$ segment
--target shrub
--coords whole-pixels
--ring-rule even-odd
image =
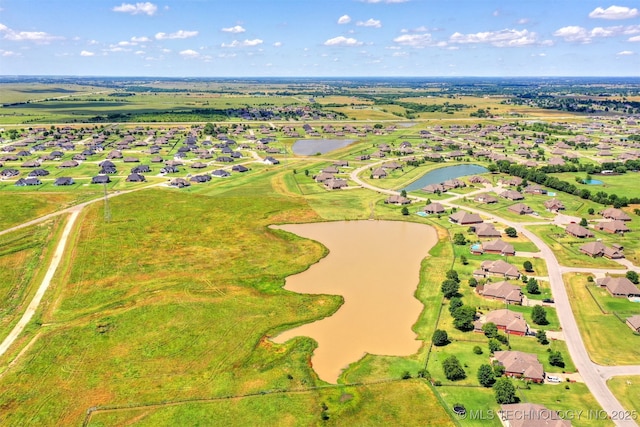
[[[540,325],[544,325],[548,324],[548,321],[546,317],[546,311],[543,306],[537,305],[533,307],[532,312],[532,319],[535,324]]]
[[[453,355],[446,358],[442,363],[443,368],[446,378],[452,381],[458,380],[466,378],[466,374],[459,361],[456,356]]]
[[[435,346],[443,346],[449,343],[447,331],[442,330],[438,329],[433,333],[432,337],[432,341]]]
[[[481,348],[481,347],[476,345],[475,347],[474,345],[473,352],[478,355],[484,354],[483,353],[483,352]]]

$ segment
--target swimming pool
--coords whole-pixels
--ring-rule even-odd
[[[471,251],[477,252],[482,250],[482,245],[480,244],[473,244],[471,247]]]

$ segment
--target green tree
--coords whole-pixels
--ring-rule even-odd
[[[493,387],[497,404],[509,404],[517,402],[516,391],[514,386],[510,379],[506,377],[500,377],[495,383]]]
[[[401,197],[406,197],[407,195],[407,194],[406,190],[403,189],[400,194]]]
[[[455,280],[449,279],[447,279],[442,282],[441,289],[444,295],[444,297],[448,299],[458,294],[459,288],[459,284]]]
[[[523,267],[526,272],[532,272],[533,270],[533,266],[531,262],[532,261],[527,260],[523,262]]]
[[[546,317],[546,311],[543,306],[537,305],[533,307],[532,312],[532,319],[535,324],[540,325],[547,325],[548,321]]]
[[[590,215],[594,215],[595,211],[594,208],[589,208],[588,210],[588,214]]]
[[[468,265],[469,263],[467,257],[465,255],[461,255],[460,258],[461,263],[464,265]]]
[[[493,368],[488,364],[482,364],[478,369],[477,376],[479,383],[484,387],[490,387],[494,384],[495,380]]]
[[[539,294],[539,287],[538,283],[536,279],[532,277],[528,281],[526,287],[527,292],[530,294]]]
[[[559,351],[550,351],[549,354],[549,364],[553,366],[564,367],[565,365],[562,355]]]
[[[481,355],[483,352],[481,348],[481,347],[476,345],[476,346],[473,347],[473,350],[474,354]]]
[[[579,225],[583,227],[587,227],[588,226],[588,222],[586,218],[581,218],[580,223],[579,221]]]
[[[472,277],[468,281],[469,286],[472,287],[477,287],[478,283],[477,279]]]
[[[453,238],[453,242],[455,245],[459,245],[461,246],[466,245],[467,241],[465,237],[462,233],[455,233]]]
[[[409,215],[409,211],[407,207],[405,205],[401,210],[401,214],[405,216]]]
[[[438,329],[433,333],[432,337],[432,341],[435,346],[442,346],[446,345],[449,341],[447,332],[443,330]]]
[[[500,342],[496,339],[495,338],[491,338],[488,342],[488,346],[490,353],[494,353],[501,350],[501,346]]]
[[[632,270],[628,270],[626,274],[626,278],[635,284],[638,284],[640,280],[638,273]]]
[[[469,331],[473,329],[473,323],[475,319],[476,312],[475,308],[467,305],[463,305],[455,310],[453,314],[454,320],[454,327],[462,331]]]
[[[545,345],[549,343],[548,339],[544,330],[540,329],[536,332],[536,337],[539,343],[543,345]]]
[[[442,363],[443,368],[446,378],[452,381],[454,381],[466,378],[466,374],[459,361],[456,356],[453,355],[446,358]]]
[[[453,280],[457,282],[457,283],[461,283],[460,282],[459,276],[456,270],[448,270],[446,274],[447,279]]]
[[[463,306],[462,298],[455,296],[450,299],[449,306],[449,311],[453,316],[454,311],[459,307]]]
[[[513,227],[508,227],[504,230],[508,237],[512,237],[513,238],[517,237],[517,230]]]
[[[498,335],[498,329],[495,323],[491,322],[487,322],[489,323],[486,323],[482,326],[482,330],[487,338],[496,338]]]

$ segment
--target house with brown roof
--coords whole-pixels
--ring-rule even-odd
[[[595,225],[595,228],[600,231],[604,231],[613,234],[623,234],[630,231],[626,224],[621,220],[611,220],[613,221],[600,222]]]
[[[543,366],[538,360],[537,356],[534,354],[517,351],[498,351],[494,353],[493,359],[506,368],[505,369],[505,375],[511,377],[522,378],[533,382],[540,383],[544,382],[545,374]]]
[[[489,283],[476,287],[477,292],[484,297],[504,301],[509,304],[521,304],[523,297],[522,291],[520,286],[514,285],[507,281],[501,281],[494,283]]]
[[[497,310],[494,310],[490,312],[473,327],[479,324],[494,323],[499,330],[505,331],[505,333],[514,335],[523,336],[529,332],[529,328],[522,313],[518,313],[507,309],[501,309]]]
[[[579,238],[583,238],[594,237],[594,235],[590,230],[575,223],[571,223],[566,226],[565,231],[567,233],[575,237]]]
[[[483,222],[482,218],[478,214],[474,213],[470,213],[465,211],[460,210],[449,216],[449,220],[454,223],[461,225],[479,224]]]
[[[474,201],[479,203],[490,204],[497,203],[498,199],[495,197],[487,193],[482,193],[475,196]]]
[[[482,243],[481,247],[483,252],[500,254],[504,256],[511,256],[515,255],[515,251],[512,245],[507,243],[500,239],[496,239],[491,241]]]
[[[376,168],[372,173],[372,178],[377,179],[381,179],[387,177],[388,174],[387,173],[383,168]]]
[[[474,231],[479,238],[500,237],[501,233],[495,229],[495,226],[491,223],[480,223],[474,227]]]
[[[386,204],[390,204],[401,205],[410,204],[411,200],[407,198],[400,195],[390,195],[385,201]]]
[[[537,184],[529,184],[528,186],[524,188],[523,192],[530,194],[535,194],[542,195],[547,194],[547,190],[545,189],[541,186]]]
[[[335,179],[330,179],[324,182],[325,187],[332,190],[344,188],[348,186],[347,180],[346,179],[334,178]]]
[[[482,263],[479,270],[474,271],[473,275],[481,277],[493,276],[497,276],[502,277],[509,279],[519,279],[521,274],[516,267],[502,260],[487,260]]]
[[[501,421],[505,427],[571,427],[571,421],[562,417],[558,412],[547,408],[542,405],[530,403],[519,403],[515,404],[503,404],[498,412]]]
[[[601,214],[605,219],[609,219],[623,221],[631,221],[631,217],[625,213],[625,212],[620,209],[614,208],[607,208],[601,212]]]
[[[560,210],[565,210],[565,207],[563,203],[559,200],[554,198],[546,201],[543,203],[545,208],[549,211],[553,212],[557,212]]]
[[[447,191],[447,187],[446,189],[442,184],[429,184],[421,189],[421,191],[431,194],[438,193],[443,193]]]
[[[640,297],[640,289],[635,285],[631,281],[625,277],[613,277],[607,276],[607,277],[595,280],[598,286],[606,288],[609,293],[615,297]]]
[[[506,190],[501,193],[500,194],[501,197],[511,200],[515,201],[518,200],[523,200],[524,196],[519,192],[514,190]]]
[[[439,203],[436,202],[428,204],[420,210],[428,214],[441,214],[445,212],[445,211],[444,207]]]
[[[635,332],[640,333],[640,313],[639,315],[635,315],[627,318],[626,320],[626,324]]]
[[[518,203],[508,207],[507,209],[512,212],[520,215],[531,214],[534,212],[532,208],[522,203]]]
[[[620,259],[624,257],[623,247],[619,245],[615,244],[610,247],[605,246],[602,242],[597,241],[595,242],[590,242],[580,247],[579,250],[581,252],[592,257],[597,257],[602,256],[611,259]]]

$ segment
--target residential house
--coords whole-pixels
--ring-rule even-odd
[[[553,212],[557,212],[561,210],[565,210],[565,206],[564,205],[560,200],[554,198],[544,202],[544,207],[549,211]]]
[[[73,168],[78,166],[79,164],[79,162],[75,160],[68,160],[63,162],[57,167],[62,168]]]
[[[424,212],[428,214],[441,214],[445,212],[445,211],[444,207],[439,203],[435,202],[427,205],[421,209]]]
[[[477,236],[480,238],[501,237],[501,233],[496,229],[492,223],[481,223],[475,226],[474,225],[474,230]]]
[[[93,176],[91,183],[94,184],[106,184],[111,182],[111,181],[109,177],[110,176],[104,175]]]
[[[572,424],[570,420],[563,417],[556,411],[548,409],[542,405],[530,403],[517,403],[515,404],[506,404],[502,405],[498,415],[504,427],[571,427]]]
[[[331,179],[324,182],[325,187],[332,190],[344,188],[348,186],[347,180],[345,179],[333,178],[335,179]]]
[[[494,360],[505,368],[505,376],[520,378],[538,383],[543,383],[545,376],[543,365],[538,360],[537,355],[518,351],[498,351],[494,353]]]
[[[448,189],[441,184],[429,184],[421,189],[421,191],[431,194],[438,193],[443,193],[447,191]]]
[[[631,221],[631,217],[623,211],[621,209],[613,208],[607,208],[601,212],[601,214],[605,219],[609,219],[623,221]]]
[[[526,188],[525,186],[524,192],[530,194],[535,194],[542,195],[547,194],[547,190],[537,184],[529,184]]]
[[[624,257],[622,246],[615,244],[610,248],[606,246],[602,243],[598,241],[594,242],[590,242],[580,247],[579,250],[581,252],[592,257],[598,257],[602,256],[611,259],[620,259]]]
[[[211,174],[212,177],[221,178],[225,178],[231,176],[231,175],[228,171],[220,169],[216,170],[214,170]]]
[[[614,234],[623,234],[630,231],[626,224],[621,220],[613,220],[606,222],[600,222],[596,224],[595,228],[600,231],[603,231]]]
[[[40,185],[43,183],[37,178],[32,177],[30,178],[21,178],[16,181],[15,186],[35,186]]]
[[[267,156],[263,161],[263,163],[271,165],[276,165],[280,163],[280,161],[270,156]]]
[[[242,165],[235,165],[232,167],[232,171],[239,172],[247,172],[249,169],[246,167]]]
[[[513,190],[506,190],[501,193],[500,194],[501,197],[511,200],[515,201],[524,199],[524,197],[520,192]]]
[[[487,193],[482,193],[475,196],[474,201],[479,203],[490,204],[497,203],[498,201],[499,200],[495,197]]]
[[[596,283],[598,286],[606,288],[609,293],[615,297],[640,297],[640,289],[635,285],[626,277],[614,277],[606,276],[608,277],[597,279]]]
[[[640,333],[640,315],[636,315],[629,317],[626,319],[626,323],[634,332],[639,333]]]
[[[131,173],[126,179],[126,182],[144,182],[147,180],[146,179],[143,175],[133,172],[135,173]]]
[[[460,210],[449,216],[449,220],[454,223],[461,225],[481,224],[483,221],[479,214],[474,213],[470,213],[465,211]]]
[[[579,238],[583,238],[594,237],[594,235],[590,230],[575,223],[571,223],[566,226],[565,231],[567,233],[575,237]]]
[[[379,179],[386,178],[388,175],[385,169],[381,168],[377,168],[371,173],[372,178],[377,179]]]
[[[479,270],[474,271],[473,275],[481,277],[496,276],[503,277],[507,279],[519,279],[521,275],[518,269],[514,266],[502,260],[487,260],[482,263]]]
[[[400,195],[390,195],[385,201],[386,204],[390,204],[401,205],[410,204],[411,200],[406,197],[404,197]]]
[[[534,212],[533,209],[526,205],[522,203],[518,203],[508,207],[507,209],[512,212],[520,215],[531,214]]]
[[[512,245],[507,243],[500,239],[496,239],[489,242],[482,243],[481,248],[482,252],[491,253],[495,253],[500,254],[504,256],[511,256],[515,255],[515,251]]]
[[[186,180],[183,178],[176,178],[172,180],[169,185],[174,187],[181,188],[187,187],[190,186],[190,183]]]
[[[70,177],[58,177],[60,178],[56,178],[53,185],[58,186],[74,185],[75,183],[75,181]]]
[[[520,286],[514,285],[507,281],[501,281],[494,283],[487,283],[483,285],[479,285],[476,289],[477,292],[484,297],[503,301],[509,304],[521,304],[523,297],[522,291]]]

